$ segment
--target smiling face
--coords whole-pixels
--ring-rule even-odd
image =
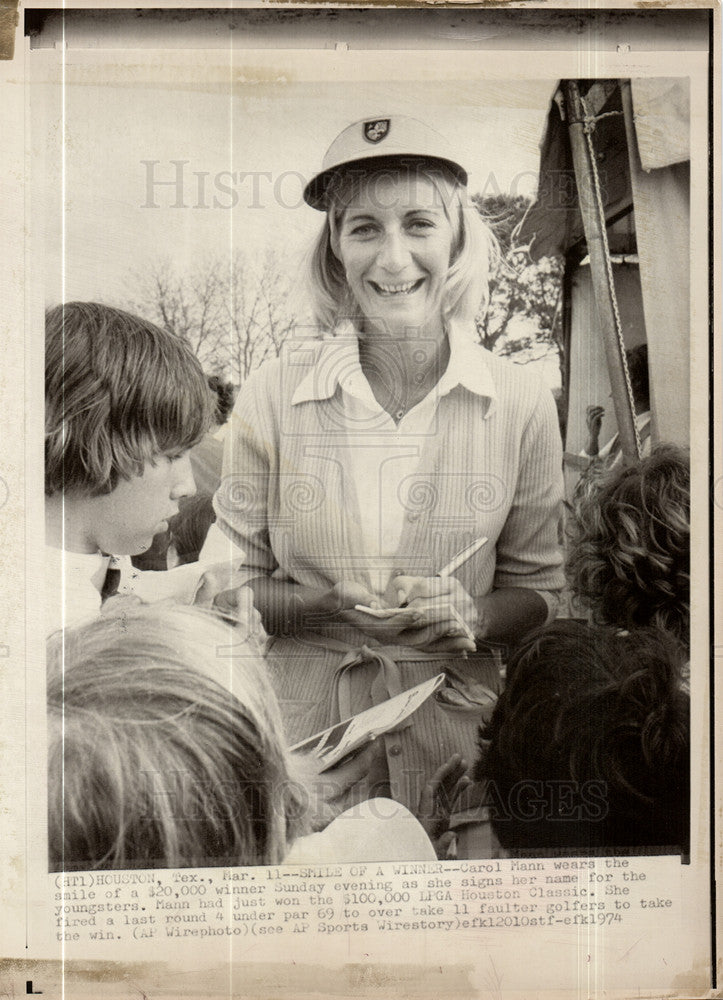
[[[146,461],[142,475],[127,479],[122,479],[111,493],[85,499],[84,514],[88,551],[100,551],[117,555],[134,555],[146,551],[151,545],[155,534],[166,529],[168,519],[178,512],[178,502],[181,498],[195,494],[195,485],[188,450],[175,459],[160,455],[153,462]]]
[[[398,335],[423,332],[427,335],[438,336],[442,333],[442,298],[454,243],[454,233],[439,188],[427,177],[412,174],[390,175],[377,174],[371,177],[361,186],[345,209],[332,238],[334,252],[344,267],[348,284],[365,320],[365,332]]]

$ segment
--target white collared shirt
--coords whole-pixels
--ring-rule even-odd
[[[542,594],[552,615],[563,580],[558,535],[562,480],[561,443],[553,398],[532,372],[491,354],[476,343],[473,323],[449,328],[450,360],[445,374],[427,398],[405,416],[399,427],[378,404],[360,367],[356,330],[349,323],[330,338],[288,343],[280,355],[251,374],[239,393],[225,446],[223,483],[213,499],[218,521],[209,532],[200,561],[234,561],[242,582],[265,576],[323,590],[351,580],[377,593],[387,588],[390,567],[414,576],[431,577],[462,548],[481,535],[489,542],[454,575],[475,600],[494,590],[519,586]],[[399,504],[405,511],[399,537]]]
[[[170,599],[182,604],[192,604],[203,575],[209,566],[197,563],[188,564],[168,571],[140,571],[133,566],[129,556],[110,556],[99,553],[76,553],[46,545],[45,579],[46,593],[45,608],[46,634],[50,634],[58,629],[85,624],[100,613],[103,587],[108,569],[116,569],[121,573],[117,591],[118,595],[133,595],[144,603]]]
[[[406,511],[402,484],[417,472],[425,439],[434,429],[435,417],[440,399],[459,386],[489,401],[488,414],[496,398],[494,383],[485,361],[485,352],[472,341],[468,331],[452,324],[449,329],[450,357],[447,367],[439,381],[421,401],[396,421],[379,404],[361,367],[359,356],[358,332],[348,321],[326,342],[316,368],[298,386],[292,398],[292,405],[331,398],[339,386],[342,394],[351,472],[359,501],[364,551],[377,553],[372,580],[374,592],[381,597],[394,568]]]

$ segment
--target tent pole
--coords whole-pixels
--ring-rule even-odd
[[[583,126],[585,114],[577,81],[571,80],[563,83],[565,96],[572,156],[580,209],[590,261],[592,285],[603,338],[615,412],[622,451],[626,459],[636,460],[638,456],[633,413],[631,409],[619,345],[605,259],[606,236],[598,212],[592,173]]]

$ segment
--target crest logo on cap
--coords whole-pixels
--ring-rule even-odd
[[[368,121],[364,123],[363,130],[364,138],[369,142],[375,144],[383,140],[388,134],[390,127],[390,119],[379,119],[381,120]]]

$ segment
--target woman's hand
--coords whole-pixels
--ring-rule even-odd
[[[265,577],[250,580],[247,585],[254,595],[254,603],[260,614],[267,632],[272,635],[292,635],[306,628],[313,629],[336,620],[346,622],[382,644],[400,644],[430,651],[474,651],[475,643],[465,635],[465,626],[448,599],[429,600],[423,606],[400,609],[391,618],[377,618],[368,613],[356,610],[357,605],[373,608],[383,607],[382,602],[364,586],[353,581],[343,581],[326,591]],[[235,591],[216,595],[214,606],[223,613],[226,609],[232,616],[235,606]]]
[[[406,628],[398,640],[405,644],[436,651],[459,650],[473,651],[476,645],[469,634],[474,634],[478,620],[478,612],[474,601],[459,581],[452,577],[418,577],[399,575],[391,581],[389,589],[397,604],[420,615],[414,628]]]
[[[418,577],[401,575],[394,578],[390,585],[394,592],[400,606],[404,606],[426,610],[441,603],[453,605],[471,631],[474,631],[477,621],[478,613],[476,605],[473,599],[459,581],[453,577]]]
[[[342,581],[326,592],[320,600],[316,614],[319,621],[337,618],[353,626],[366,635],[385,645],[401,644],[427,650],[442,651],[474,650],[474,643],[464,635],[464,627],[448,602],[441,601],[423,608],[410,607],[398,610],[391,618],[377,617],[367,612],[356,610],[359,605],[374,609],[383,609],[383,603],[364,586],[353,581]]]
[[[428,651],[454,651],[474,650],[476,644],[465,633],[465,626],[451,605],[441,603],[424,609],[411,608],[394,609],[394,614],[387,618],[376,618],[370,613],[352,609],[342,612],[341,618],[384,645],[404,645]]]
[[[328,596],[327,600],[334,614],[345,622],[383,643],[395,643],[400,631],[417,620],[417,615],[413,612],[402,616],[402,620],[378,619],[372,615],[356,610],[357,605],[379,610],[382,606],[378,598],[363,586],[352,581],[343,581],[333,587]]]
[[[374,609],[381,609],[382,605],[378,598],[364,586],[353,581],[342,581],[329,590],[323,600],[326,618],[335,617],[355,627],[370,637],[384,644],[393,644],[397,642],[400,632],[416,623],[420,617],[418,613],[410,610],[399,615],[395,615],[393,619],[377,618],[370,614],[356,610],[358,605]]]
[[[307,629],[313,630],[342,616],[357,603],[367,604],[375,598],[365,587],[353,582],[340,583],[330,589],[301,585],[290,581],[278,580],[265,575],[248,581],[247,586],[253,594],[253,602],[260,614],[266,631],[273,636],[288,636],[295,635]],[[215,600],[215,606],[222,611],[227,600],[227,594],[220,594]]]

